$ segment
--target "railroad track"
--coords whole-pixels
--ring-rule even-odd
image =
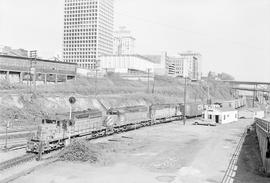
[[[22,163],[23,163],[33,160],[36,156],[36,154],[25,154],[25,155],[14,158],[0,163],[0,171],[2,171],[9,168],[13,167]]]
[[[25,138],[21,139],[16,139],[8,140],[6,149],[5,147],[5,143],[2,139],[0,142],[0,149],[10,151],[20,149],[25,148],[27,143],[27,139],[23,139]]]
[[[233,154],[231,158],[228,166],[221,182],[222,183],[231,183],[235,181],[235,176],[237,168],[236,163],[237,165],[238,158],[243,144],[246,136],[247,134],[247,129],[249,128],[245,128],[244,132],[241,137]]]

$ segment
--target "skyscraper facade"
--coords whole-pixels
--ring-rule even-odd
[[[191,79],[196,80],[200,80],[202,75],[202,71],[201,67],[202,61],[202,55],[199,53],[194,52],[190,51],[188,51],[179,54],[181,59],[183,60],[183,74],[185,77],[189,77]]]
[[[98,65],[99,61],[99,57],[103,55],[109,55],[113,54],[113,0],[65,0],[64,15],[64,27],[63,50],[63,60],[66,62],[77,63],[79,67],[89,69],[95,69]]]
[[[114,55],[131,55],[135,53],[134,51],[135,45],[135,38],[131,35],[131,31],[125,29],[127,28],[123,27],[120,27],[119,30],[115,31],[114,34],[113,52]]]

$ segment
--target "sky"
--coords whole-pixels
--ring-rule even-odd
[[[202,53],[202,63],[203,73],[206,74],[210,71],[218,72],[225,72],[234,76],[237,80],[256,81],[270,81],[270,0],[135,0],[114,0],[115,4],[114,20],[115,30],[120,26],[125,26],[132,31],[133,35],[136,39],[136,52],[139,54],[158,54],[166,50],[170,56],[175,56],[180,52],[191,50]],[[16,48],[37,49],[40,56],[48,58],[61,54],[63,34],[63,8],[64,0],[0,0],[0,45],[8,45]]]

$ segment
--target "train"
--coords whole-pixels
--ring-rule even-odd
[[[147,106],[143,105],[114,108],[107,109],[106,113],[96,109],[89,109],[82,111],[75,111],[71,113],[66,113],[56,114],[50,118],[42,119],[41,123],[38,127],[38,129],[34,136],[27,142],[26,150],[27,152],[36,153],[42,152],[43,153],[49,152],[66,146],[70,143],[71,139],[83,137],[87,137],[87,139],[92,139],[137,129],[144,127],[170,122],[183,119],[184,104],[180,103],[173,104],[155,104]],[[201,116],[204,109],[204,104],[200,103],[187,103],[185,110],[185,118],[191,118]],[[233,107],[237,108],[244,105],[244,103],[236,102],[236,99]],[[225,105],[229,102],[223,102],[222,105]]]
[[[246,97],[240,97],[240,98],[232,100],[225,101],[221,101],[214,103],[216,104],[220,106],[220,107],[227,108],[231,108],[238,109],[244,106],[246,106],[247,102],[246,101]]]
[[[132,130],[147,126],[160,124],[182,119],[182,114],[180,110],[180,104],[154,104],[156,105],[144,106],[133,106],[108,109],[104,116],[101,111],[94,109],[90,109],[82,111],[72,112],[71,115],[68,113],[57,114],[47,119],[43,119],[35,135],[27,142],[26,151],[28,152],[37,153],[41,151],[44,153],[61,148],[69,144],[70,140],[72,139],[86,136],[89,139],[93,139],[118,133]],[[38,148],[42,147],[42,149]]]

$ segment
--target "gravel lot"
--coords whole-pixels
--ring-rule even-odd
[[[230,124],[226,124],[214,127],[202,126],[195,126],[191,125],[192,121],[188,121],[188,125],[184,126],[179,122],[150,127],[91,141],[88,143],[108,143],[108,148],[111,148],[100,162],[95,164],[74,162],[64,162],[60,161],[38,170],[24,177],[19,178],[14,182],[19,183],[27,182],[32,183],[36,182],[43,183],[82,183],[86,182],[97,183],[125,183],[129,182],[136,183],[177,182],[199,183],[202,182],[220,182],[225,172],[236,146],[244,131],[245,127],[251,124],[252,120],[245,119]]]

